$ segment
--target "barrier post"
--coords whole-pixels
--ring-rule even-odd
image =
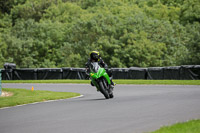
[[[2,93],[1,82],[1,68],[0,70],[0,97]]]

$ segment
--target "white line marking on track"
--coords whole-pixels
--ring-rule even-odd
[[[37,102],[25,104],[13,106],[0,108],[0,110],[7,109],[11,108],[24,106],[28,105],[32,105],[42,103],[54,102],[59,101],[71,99],[74,99],[83,97],[85,95],[82,95],[78,96],[70,98],[65,99],[51,100],[39,102]]]

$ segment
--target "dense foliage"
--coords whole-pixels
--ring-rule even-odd
[[[200,64],[200,0],[0,0],[0,69],[6,61],[16,63],[17,67],[25,68],[46,67],[83,67],[88,57],[90,51],[94,50],[98,50],[107,64],[111,67],[131,67],[136,66],[141,67],[170,66],[192,64]]]

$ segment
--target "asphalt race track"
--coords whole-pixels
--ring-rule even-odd
[[[168,125],[193,119],[200,119],[200,86],[163,85],[117,85],[114,91],[115,99],[106,100],[101,93],[97,92],[95,88],[85,84],[12,84],[3,84],[2,88],[25,88],[30,89],[33,85],[35,90],[45,90],[65,92],[78,92],[85,96],[80,98],[70,99],[26,105],[8,108],[0,109],[0,133],[140,133],[154,131],[164,125]]]

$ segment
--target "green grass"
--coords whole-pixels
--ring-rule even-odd
[[[72,83],[83,84],[87,84],[91,82],[88,80],[2,80],[2,83]]]
[[[24,104],[32,103],[36,102],[40,102],[49,100],[64,99],[70,98],[72,97],[79,96],[81,95],[77,93],[67,92],[60,92],[44,91],[34,90],[34,91],[23,89],[7,89],[3,88],[2,90],[8,92],[12,92],[13,94],[13,96],[7,97],[0,97],[0,108],[4,107],[13,106]]]
[[[116,83],[119,84],[153,84],[168,85],[200,85],[200,80],[116,80]]]
[[[118,84],[152,84],[169,85],[200,85],[200,80],[112,80]],[[2,83],[71,83],[84,84],[88,84],[91,82],[88,80],[2,80]]]
[[[191,121],[183,123],[178,123],[171,126],[167,126],[163,127],[156,131],[152,132],[153,133],[200,133],[200,120],[191,120]]]

